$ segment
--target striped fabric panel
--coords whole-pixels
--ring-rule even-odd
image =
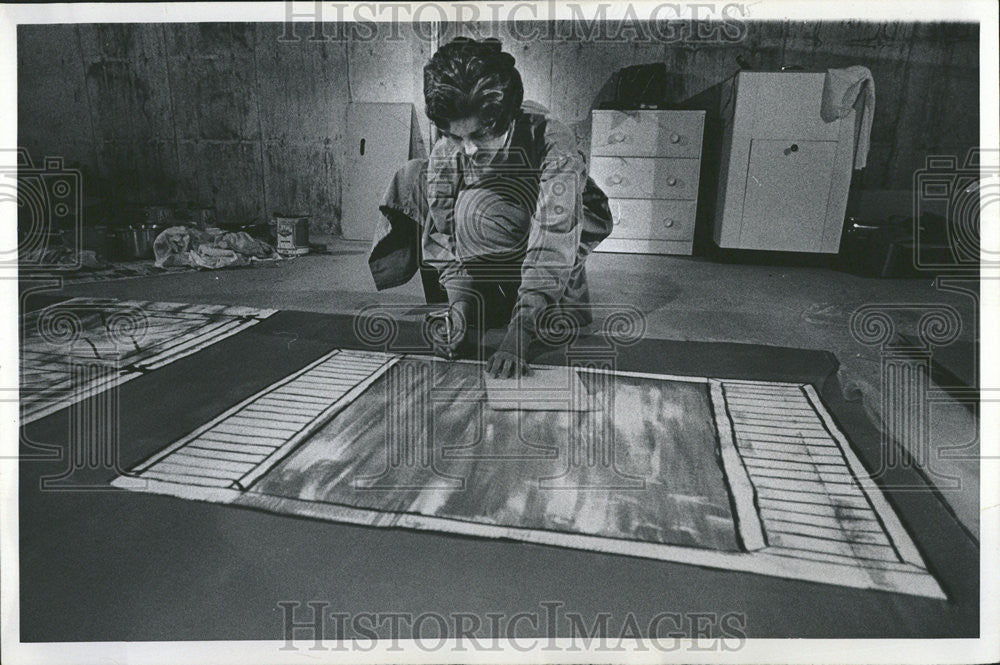
[[[21,321],[22,332],[20,382],[21,422],[25,424],[73,404],[82,398],[124,383],[147,371],[161,367],[248,328],[271,316],[276,310],[220,305],[200,305],[146,301],[120,301],[112,299],[79,297],[25,314]],[[49,340],[43,334],[44,318],[54,314],[64,314],[63,324],[73,319],[80,328],[74,341],[63,343],[57,334]],[[76,384],[73,379],[74,367],[82,364],[98,364],[107,368],[100,383]],[[130,340],[127,330],[112,335],[108,327],[118,316],[127,321],[131,315],[131,323],[139,324]]]
[[[945,600],[945,596],[890,506],[811,386],[702,378],[709,385],[723,471],[728,485],[743,551],[729,552],[648,542],[641,538],[617,539],[530,529],[520,526],[447,519],[412,513],[391,512],[273,495],[254,483],[313,435],[402,358],[391,354],[334,351],[237,405],[113,482],[116,487],[185,498],[256,507],[275,512],[371,526],[392,526],[557,545],[865,589],[875,589]]]
[[[791,557],[837,561],[876,568],[904,563],[884,528],[864,489],[852,473],[839,444],[798,385],[723,381],[725,398],[734,433],[735,443],[756,493],[758,509],[770,552]]]
[[[141,466],[139,477],[211,487],[239,487],[242,479],[252,474],[257,475],[264,462],[276,462],[275,455],[332,415],[341,402],[351,401],[350,393],[381,373],[394,356],[388,354],[338,349],[303,370],[259,393],[168,448],[161,456]]]

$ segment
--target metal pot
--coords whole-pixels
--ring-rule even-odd
[[[140,260],[153,258],[153,243],[164,227],[152,224],[140,224],[138,225],[130,225],[119,230],[119,239],[122,257],[128,260]]]

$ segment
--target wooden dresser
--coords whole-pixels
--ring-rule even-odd
[[[592,113],[590,175],[608,197],[615,226],[610,237],[599,244],[595,251],[664,254],[692,254],[694,236],[705,116],[705,111],[651,110],[623,111],[597,110]]]

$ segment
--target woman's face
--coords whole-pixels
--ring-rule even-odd
[[[447,130],[441,130],[443,135],[461,144],[464,152],[471,157],[480,151],[487,152],[494,152],[504,147],[507,132],[496,134],[482,124],[478,118],[470,117],[451,121]]]

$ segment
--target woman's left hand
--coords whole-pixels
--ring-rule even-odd
[[[517,377],[521,375],[526,375],[530,373],[530,367],[527,362],[515,353],[507,352],[503,350],[498,350],[487,362],[487,370],[494,378],[502,378]]]
[[[487,360],[486,371],[495,378],[504,378],[515,377],[530,374],[530,367],[526,360],[529,343],[528,335],[523,335],[513,330],[509,330],[497,351]]]

